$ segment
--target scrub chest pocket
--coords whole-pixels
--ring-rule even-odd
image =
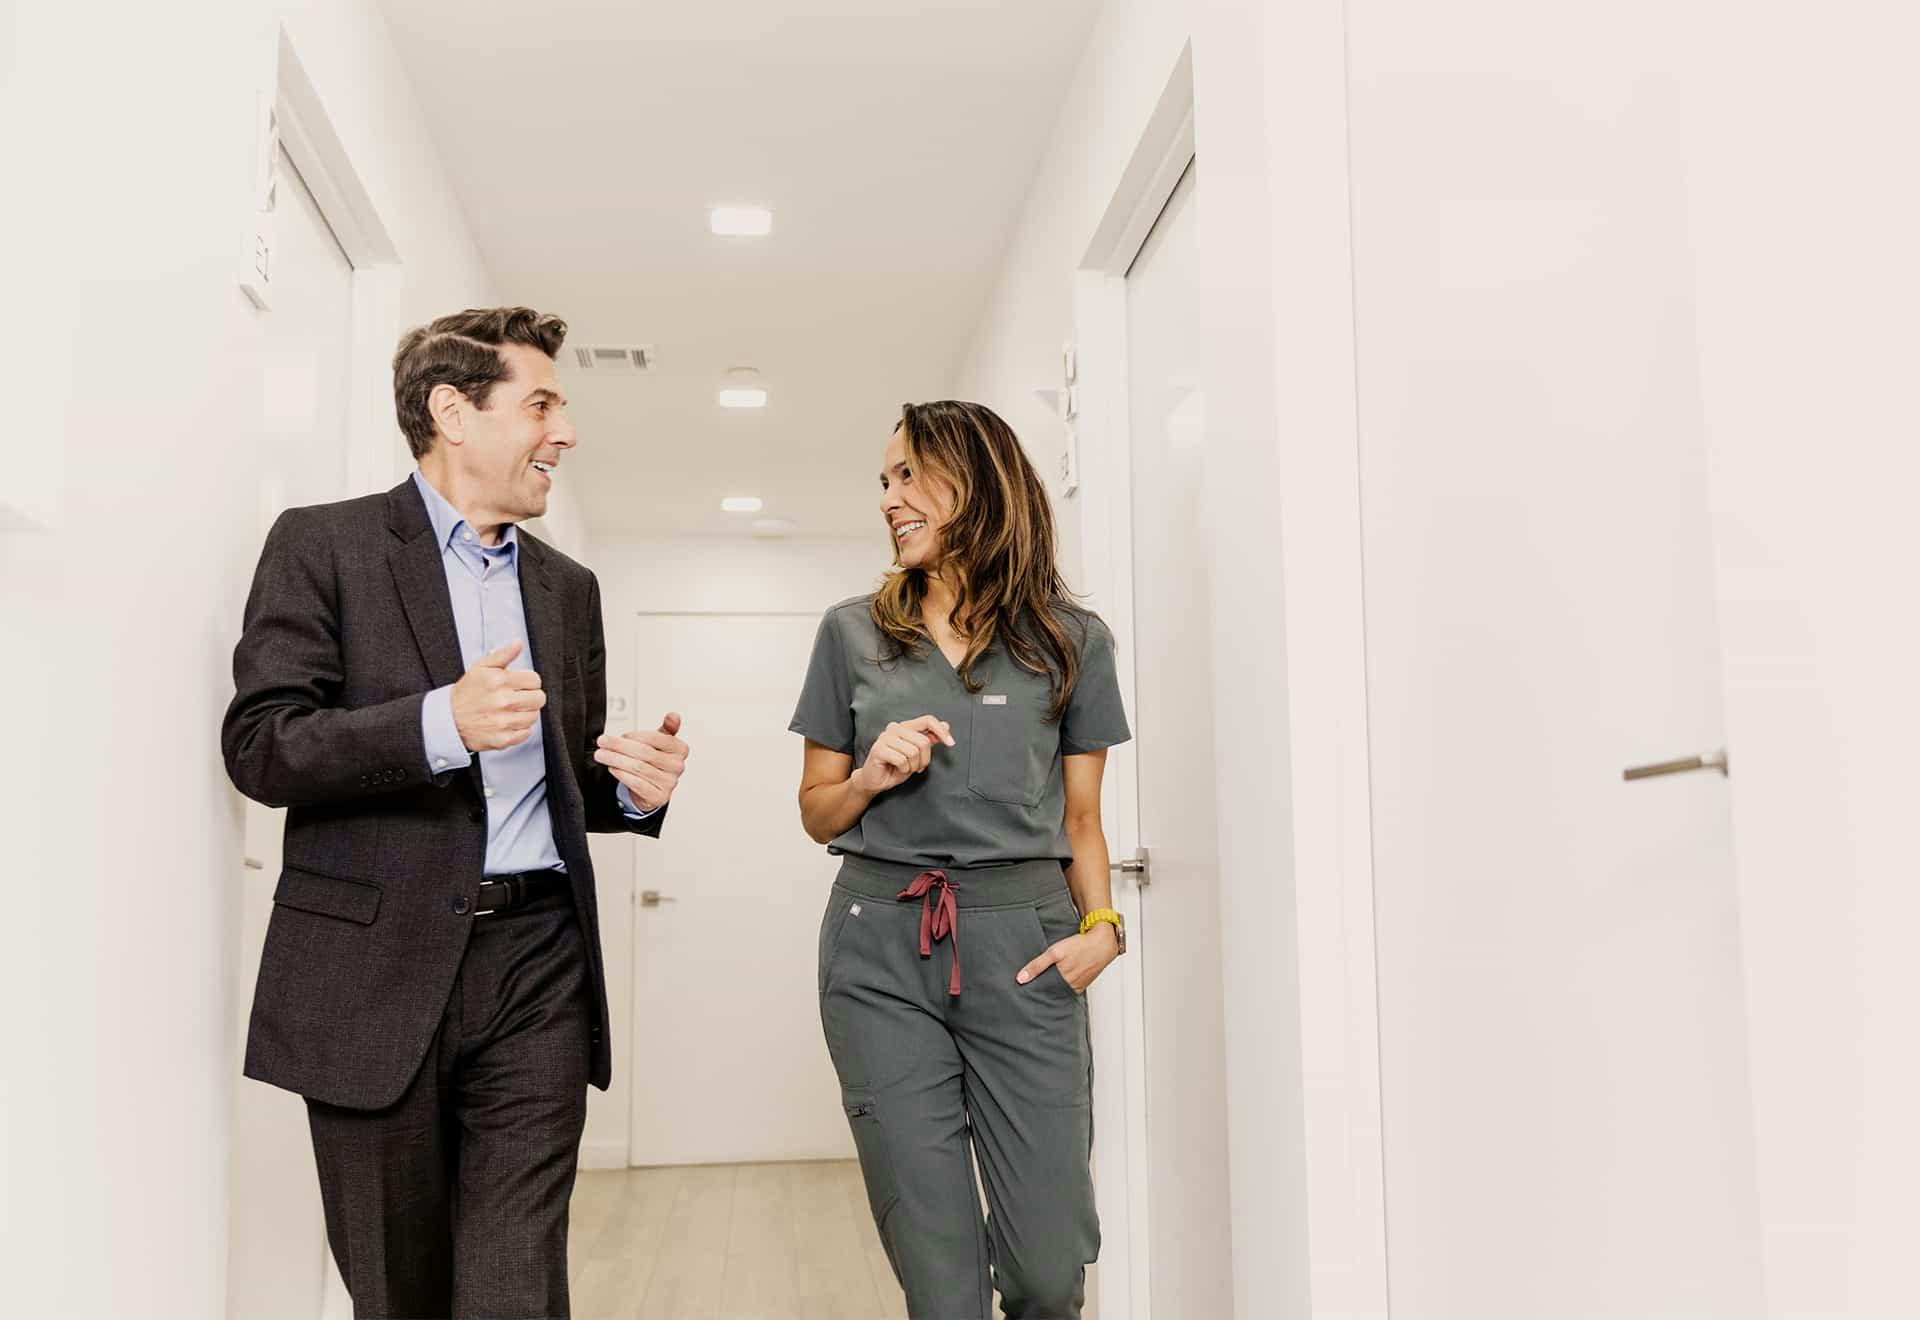
[[[1058,740],[1055,726],[1043,723],[1046,712],[1044,701],[1036,704],[1029,693],[1001,691],[976,695],[971,706],[968,785],[971,792],[988,801],[1031,808],[1039,804],[1054,762],[1058,759]]]

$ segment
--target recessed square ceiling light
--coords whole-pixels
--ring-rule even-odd
[[[754,387],[750,388],[724,388],[719,391],[718,401],[721,407],[746,409],[761,408],[766,406],[768,396],[765,388]]]
[[[758,513],[764,508],[764,502],[760,497],[748,496],[723,497],[721,505],[723,511],[730,513]]]
[[[716,206],[710,211],[710,226],[713,234],[725,236],[760,237],[770,234],[772,226],[772,213],[768,208],[753,206]]]

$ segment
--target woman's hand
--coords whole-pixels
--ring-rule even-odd
[[[864,763],[850,776],[857,789],[870,797],[886,792],[928,768],[936,741],[948,747],[956,746],[949,724],[931,715],[924,715],[911,720],[889,724],[877,738]]]
[[[1102,921],[1085,934],[1074,935],[1056,942],[1022,969],[1016,978],[1019,984],[1028,984],[1049,967],[1055,967],[1076,993],[1083,993],[1119,954],[1118,937],[1111,926]]]

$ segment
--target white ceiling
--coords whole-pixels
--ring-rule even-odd
[[[575,344],[652,344],[659,363],[647,377],[566,377],[582,444],[561,469],[594,533],[746,533],[752,519],[718,511],[723,494],[757,494],[802,537],[877,531],[877,459],[902,401],[948,396],[1100,0],[741,0],[735,3],[616,3],[600,0],[545,6],[457,0],[386,0],[385,13],[502,298],[565,316]],[[721,239],[707,232],[707,208],[736,201],[773,207],[775,232],[767,239]],[[720,410],[715,398],[722,374],[736,364],[758,367],[772,398],[760,413]]]

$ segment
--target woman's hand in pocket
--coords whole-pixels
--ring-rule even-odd
[[[1119,954],[1118,940],[1111,926],[1101,923],[1088,933],[1070,936],[1056,942],[1022,969],[1015,979],[1021,984],[1029,984],[1050,967],[1056,968],[1061,976],[1076,993],[1083,993]]]

